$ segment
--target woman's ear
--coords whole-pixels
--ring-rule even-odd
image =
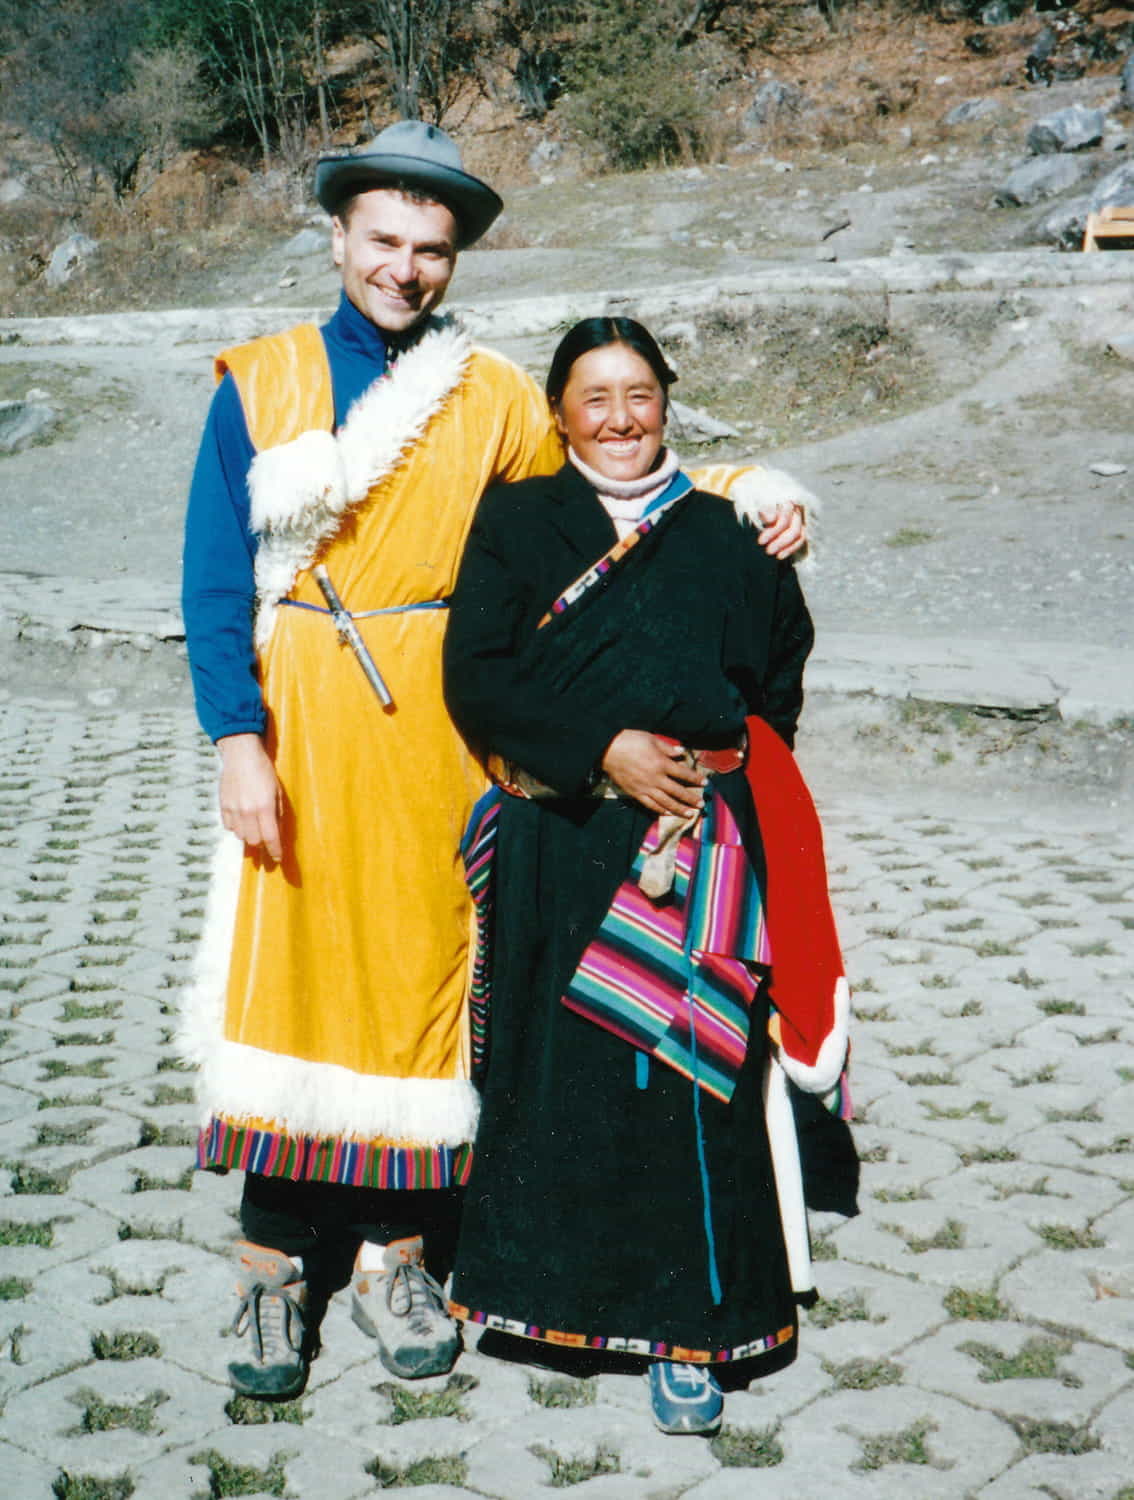
[[[556,401],[550,402],[552,416],[559,435],[565,439],[567,438],[567,429],[562,417],[559,403]]]

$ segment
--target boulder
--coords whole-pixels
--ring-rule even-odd
[[[1052,59],[1057,47],[1058,39],[1054,31],[1046,25],[1037,36],[1025,61],[1025,76],[1030,83],[1043,83],[1049,87],[1053,79],[1054,69]]]
[[[97,255],[99,248],[98,242],[83,234],[76,232],[56,246],[51,255],[45,273],[45,281],[49,287],[58,288],[69,282],[73,275]]]
[[[1105,126],[1104,111],[1075,104],[1042,117],[1033,124],[1027,135],[1027,147],[1033,154],[1041,155],[1082,150],[1102,143]]]
[[[1126,163],[1110,172],[1095,185],[1090,196],[1089,211],[1096,212],[1109,205],[1128,206],[1134,204],[1134,163]]]
[[[1066,155],[1040,157],[1026,162],[1014,170],[994,195],[994,202],[1004,206],[1026,206],[1066,191],[1078,182],[1084,171],[1084,165]]]
[[[1035,226],[1034,237],[1038,243],[1051,244],[1061,251],[1079,251],[1082,247],[1087,215],[1090,210],[1090,196],[1080,196],[1050,210]]]
[[[300,230],[287,241],[282,248],[281,254],[288,258],[328,253],[331,241],[329,230],[324,228],[309,226]]]
[[[796,117],[812,107],[805,94],[795,85],[775,79],[770,79],[761,84],[752,103],[741,118],[745,128],[757,130],[785,117]]]
[[[982,25],[990,27],[997,27],[1012,24],[1023,12],[1026,7],[1026,0],[992,0],[980,11],[979,18]]]
[[[26,196],[28,191],[27,185],[22,179],[9,176],[0,181],[0,205],[6,206],[18,201]]]
[[[58,420],[58,414],[53,407],[43,402],[22,400],[0,401],[0,452],[10,453],[39,439],[53,428]]]
[[[947,113],[943,122],[947,125],[957,125],[981,119],[999,111],[999,103],[992,98],[966,99]]]
[[[702,410],[689,407],[674,400],[669,401],[669,433],[679,442],[698,444],[710,443],[723,438],[740,436],[736,429],[716,419]]]
[[[550,138],[543,138],[534,148],[529,155],[528,162],[532,171],[538,174],[546,170],[560,160],[565,152],[562,143]]]
[[[1123,65],[1120,76],[1120,90],[1119,103],[1121,107],[1134,110],[1134,52],[1130,52]]]

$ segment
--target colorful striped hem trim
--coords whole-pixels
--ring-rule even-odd
[[[533,1340],[565,1347],[630,1354],[702,1364],[721,1364],[757,1356],[781,1347],[795,1338],[796,1328],[792,1325],[725,1350],[711,1351],[690,1349],[677,1344],[641,1339],[580,1334],[545,1329],[477,1309],[471,1309],[450,1300],[448,1306],[450,1314],[457,1319]]]
[[[386,1189],[446,1188],[466,1185],[471,1172],[474,1148],[468,1143],[456,1147],[407,1147],[329,1139],[300,1137],[234,1125],[216,1116],[198,1133],[197,1166],[201,1169],[232,1169],[292,1180]]]

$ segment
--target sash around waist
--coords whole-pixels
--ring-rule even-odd
[[[362,611],[350,610],[343,611],[351,620],[361,620],[382,616],[434,610],[449,609],[449,599],[443,599],[422,601]],[[333,612],[326,606],[285,597],[278,602],[282,605],[303,609],[333,617]]]

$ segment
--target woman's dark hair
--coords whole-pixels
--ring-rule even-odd
[[[645,360],[665,392],[677,379],[653,337],[645,327],[633,319],[619,316],[598,316],[581,320],[563,337],[553,355],[545,385],[548,400],[554,405],[560,400],[575,362],[583,355],[595,349],[613,344],[624,344]]]

